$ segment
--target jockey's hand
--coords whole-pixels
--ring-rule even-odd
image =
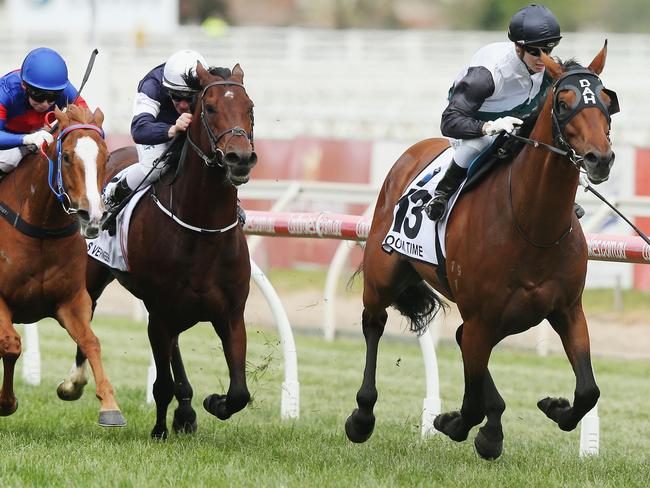
[[[30,134],[26,134],[23,138],[23,145],[34,145],[39,148],[41,147],[43,143],[51,144],[53,141],[53,136],[48,132],[44,130],[40,130]]]
[[[186,131],[190,124],[192,120],[192,113],[182,113],[177,119],[174,125],[169,128],[168,134],[171,139],[180,132]]]
[[[491,136],[499,133],[503,131],[510,133],[514,130],[515,126],[522,125],[523,121],[517,118],[509,116],[504,116],[506,117],[499,118],[493,121],[486,122],[483,126],[483,131],[485,135]]]

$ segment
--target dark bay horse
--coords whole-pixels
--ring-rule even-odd
[[[193,117],[187,135],[188,146],[185,161],[172,185],[158,182],[138,204],[132,215],[128,238],[128,258],[130,273],[112,270],[89,257],[87,280],[88,290],[95,303],[108,283],[115,278],[132,293],[143,301],[149,313],[148,332],[158,374],[153,389],[157,413],[156,423],[151,433],[153,438],[164,439],[168,434],[166,416],[169,403],[175,394],[180,406],[174,412],[173,429],[192,433],[196,428],[196,415],[191,406],[192,389],[186,377],[178,347],[178,335],[198,322],[210,321],[221,339],[230,375],[230,384],[227,394],[211,394],[203,402],[207,411],[223,420],[244,408],[250,399],[245,377],[246,337],[243,309],[249,292],[250,268],[248,248],[237,215],[237,186],[248,181],[250,172],[257,159],[253,146],[253,105],[243,85],[243,69],[237,64],[232,71],[197,67],[196,88],[201,90],[194,104]],[[76,360],[77,370],[59,389],[59,396],[70,400],[81,396],[83,355],[78,351]],[[108,177],[138,159],[134,148],[123,148],[112,153],[108,162]],[[225,72],[223,77],[212,73]]]
[[[364,442],[372,435],[375,419],[373,411],[378,395],[375,382],[377,349],[387,319],[386,308],[392,305],[411,320],[412,329],[421,330],[444,303],[426,284],[457,304],[463,321],[455,336],[463,354],[465,388],[461,410],[438,415],[434,427],[456,441],[465,441],[471,428],[488,418],[474,440],[478,454],[489,460],[501,456],[503,440],[501,418],[506,406],[489,373],[488,363],[493,347],[506,336],[522,332],[547,319],[560,336],[577,380],[573,405],[564,398],[543,398],[537,406],[564,431],[571,431],[600,398],[591,367],[589,337],[581,301],[587,266],[587,245],[572,208],[581,172],[594,184],[607,180],[614,158],[609,139],[610,115],[618,110],[615,94],[604,88],[597,75],[604,69],[607,43],[586,69],[573,62],[559,64],[544,54],[546,69],[556,82],[547,94],[526,145],[511,162],[498,165],[478,187],[462,195],[450,216],[446,238],[448,287],[437,277],[436,267],[382,251],[382,242],[392,224],[394,207],[407,186],[426,165],[449,146],[445,139],[429,139],[415,144],[402,155],[387,175],[378,199],[363,259],[364,281],[362,326],[367,349],[363,382],[357,394],[357,407],[346,422],[346,434],[352,442]]]
[[[98,340],[91,330],[92,303],[86,288],[86,246],[83,236],[96,237],[104,210],[100,195],[108,152],[101,127],[105,115],[98,109],[93,113],[86,108],[70,105],[65,113],[57,108],[54,113],[58,122],[55,140],[42,154],[28,154],[16,170],[4,178],[0,185],[0,209],[4,218],[0,220],[0,356],[3,360],[4,373],[0,402],[0,416],[13,414],[19,405],[12,388],[15,363],[21,353],[21,339],[12,324],[34,322],[46,317],[55,317],[88,358],[94,374],[97,396],[101,404],[98,423],[105,426],[121,426],[126,424],[114,397],[113,389],[104,372]]]

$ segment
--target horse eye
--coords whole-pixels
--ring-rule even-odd
[[[558,102],[558,107],[560,111],[564,112],[569,110],[569,108],[568,104],[564,101],[563,102],[562,100]]]
[[[63,162],[68,166],[72,163],[71,162],[69,154],[66,152],[65,151],[62,155]]]
[[[217,111],[213,106],[209,105],[206,106],[206,111],[209,115],[213,115],[217,113]]]

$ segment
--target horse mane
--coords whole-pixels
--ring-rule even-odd
[[[198,92],[202,89],[198,75],[190,72],[182,75],[182,77],[188,87],[194,91]],[[214,76],[218,76],[226,80],[231,76],[231,70],[227,68],[221,67],[214,67],[212,66],[207,69],[209,73]]]

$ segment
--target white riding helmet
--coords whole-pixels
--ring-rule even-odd
[[[208,65],[202,55],[195,51],[191,50],[182,50],[171,55],[165,64],[163,72],[163,76],[162,85],[168,89],[176,91],[192,91],[185,83],[183,76],[189,73],[196,74],[196,70],[197,62],[201,63],[205,69],[208,69]]]

